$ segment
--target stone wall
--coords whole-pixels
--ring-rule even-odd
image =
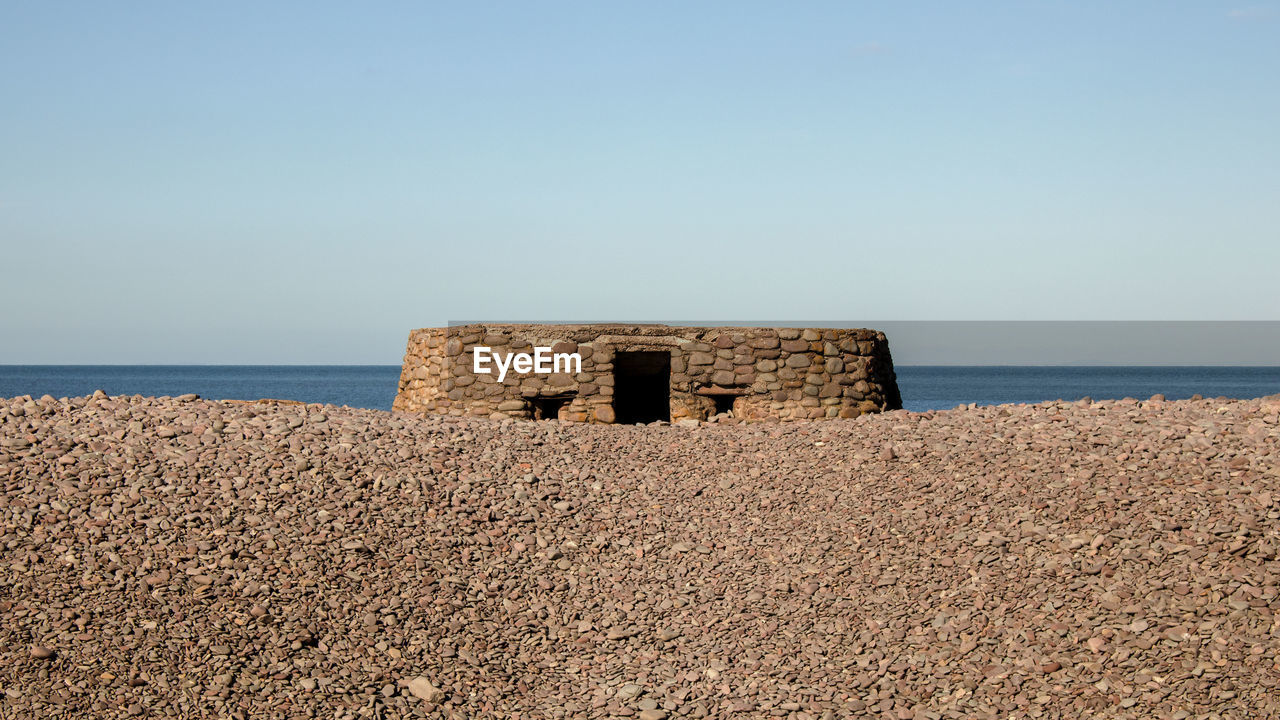
[[[670,354],[670,419],[794,420],[846,417],[902,407],[885,334],[869,329],[726,327],[686,327],[655,325],[525,325],[479,324],[414,330],[410,334],[394,410],[412,412],[526,418],[549,415],[571,422],[614,423],[615,354],[653,350]],[[518,374],[512,369],[500,383],[498,375],[473,373],[473,348],[486,345],[498,353],[532,352],[535,346],[551,347],[555,353],[579,353],[582,372],[570,374]]]

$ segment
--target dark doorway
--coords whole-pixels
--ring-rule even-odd
[[[617,423],[634,424],[670,420],[670,353],[666,351],[616,352],[614,360],[614,399],[613,404]]]
[[[537,420],[555,420],[559,419],[559,413],[561,409],[572,400],[572,397],[566,396],[554,396],[550,397],[535,397],[530,399],[532,419]]]
[[[713,415],[728,414],[732,415],[734,402],[738,396],[735,395],[711,395],[714,405],[714,410]]]

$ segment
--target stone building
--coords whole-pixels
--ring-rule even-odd
[[[885,334],[869,329],[813,328],[709,327],[621,324],[557,325],[521,324],[473,324],[411,331],[394,406],[398,411],[602,423],[640,423],[694,419],[788,420],[856,417],[864,413],[901,408],[901,401]]]

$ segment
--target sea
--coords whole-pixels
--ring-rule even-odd
[[[1198,395],[1206,397],[1251,398],[1280,393],[1280,367],[1202,366],[903,366],[895,369],[905,409],[916,411],[951,408],[972,404],[1034,403],[1052,400],[1147,398],[1158,393],[1173,401]],[[389,411],[398,388],[399,366],[311,366],[289,365],[251,366],[156,366],[90,365],[60,366],[0,365],[0,397],[33,396],[73,397],[91,394],[99,388],[110,395],[174,396],[193,392],[207,399],[286,399]]]

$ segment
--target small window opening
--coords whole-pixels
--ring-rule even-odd
[[[560,410],[571,401],[570,397],[559,396],[561,397],[537,397],[530,399],[533,420],[555,420],[559,419]]]
[[[714,410],[713,415],[727,414],[732,417],[733,404],[737,396],[733,395],[715,395],[711,396],[714,403]]]

